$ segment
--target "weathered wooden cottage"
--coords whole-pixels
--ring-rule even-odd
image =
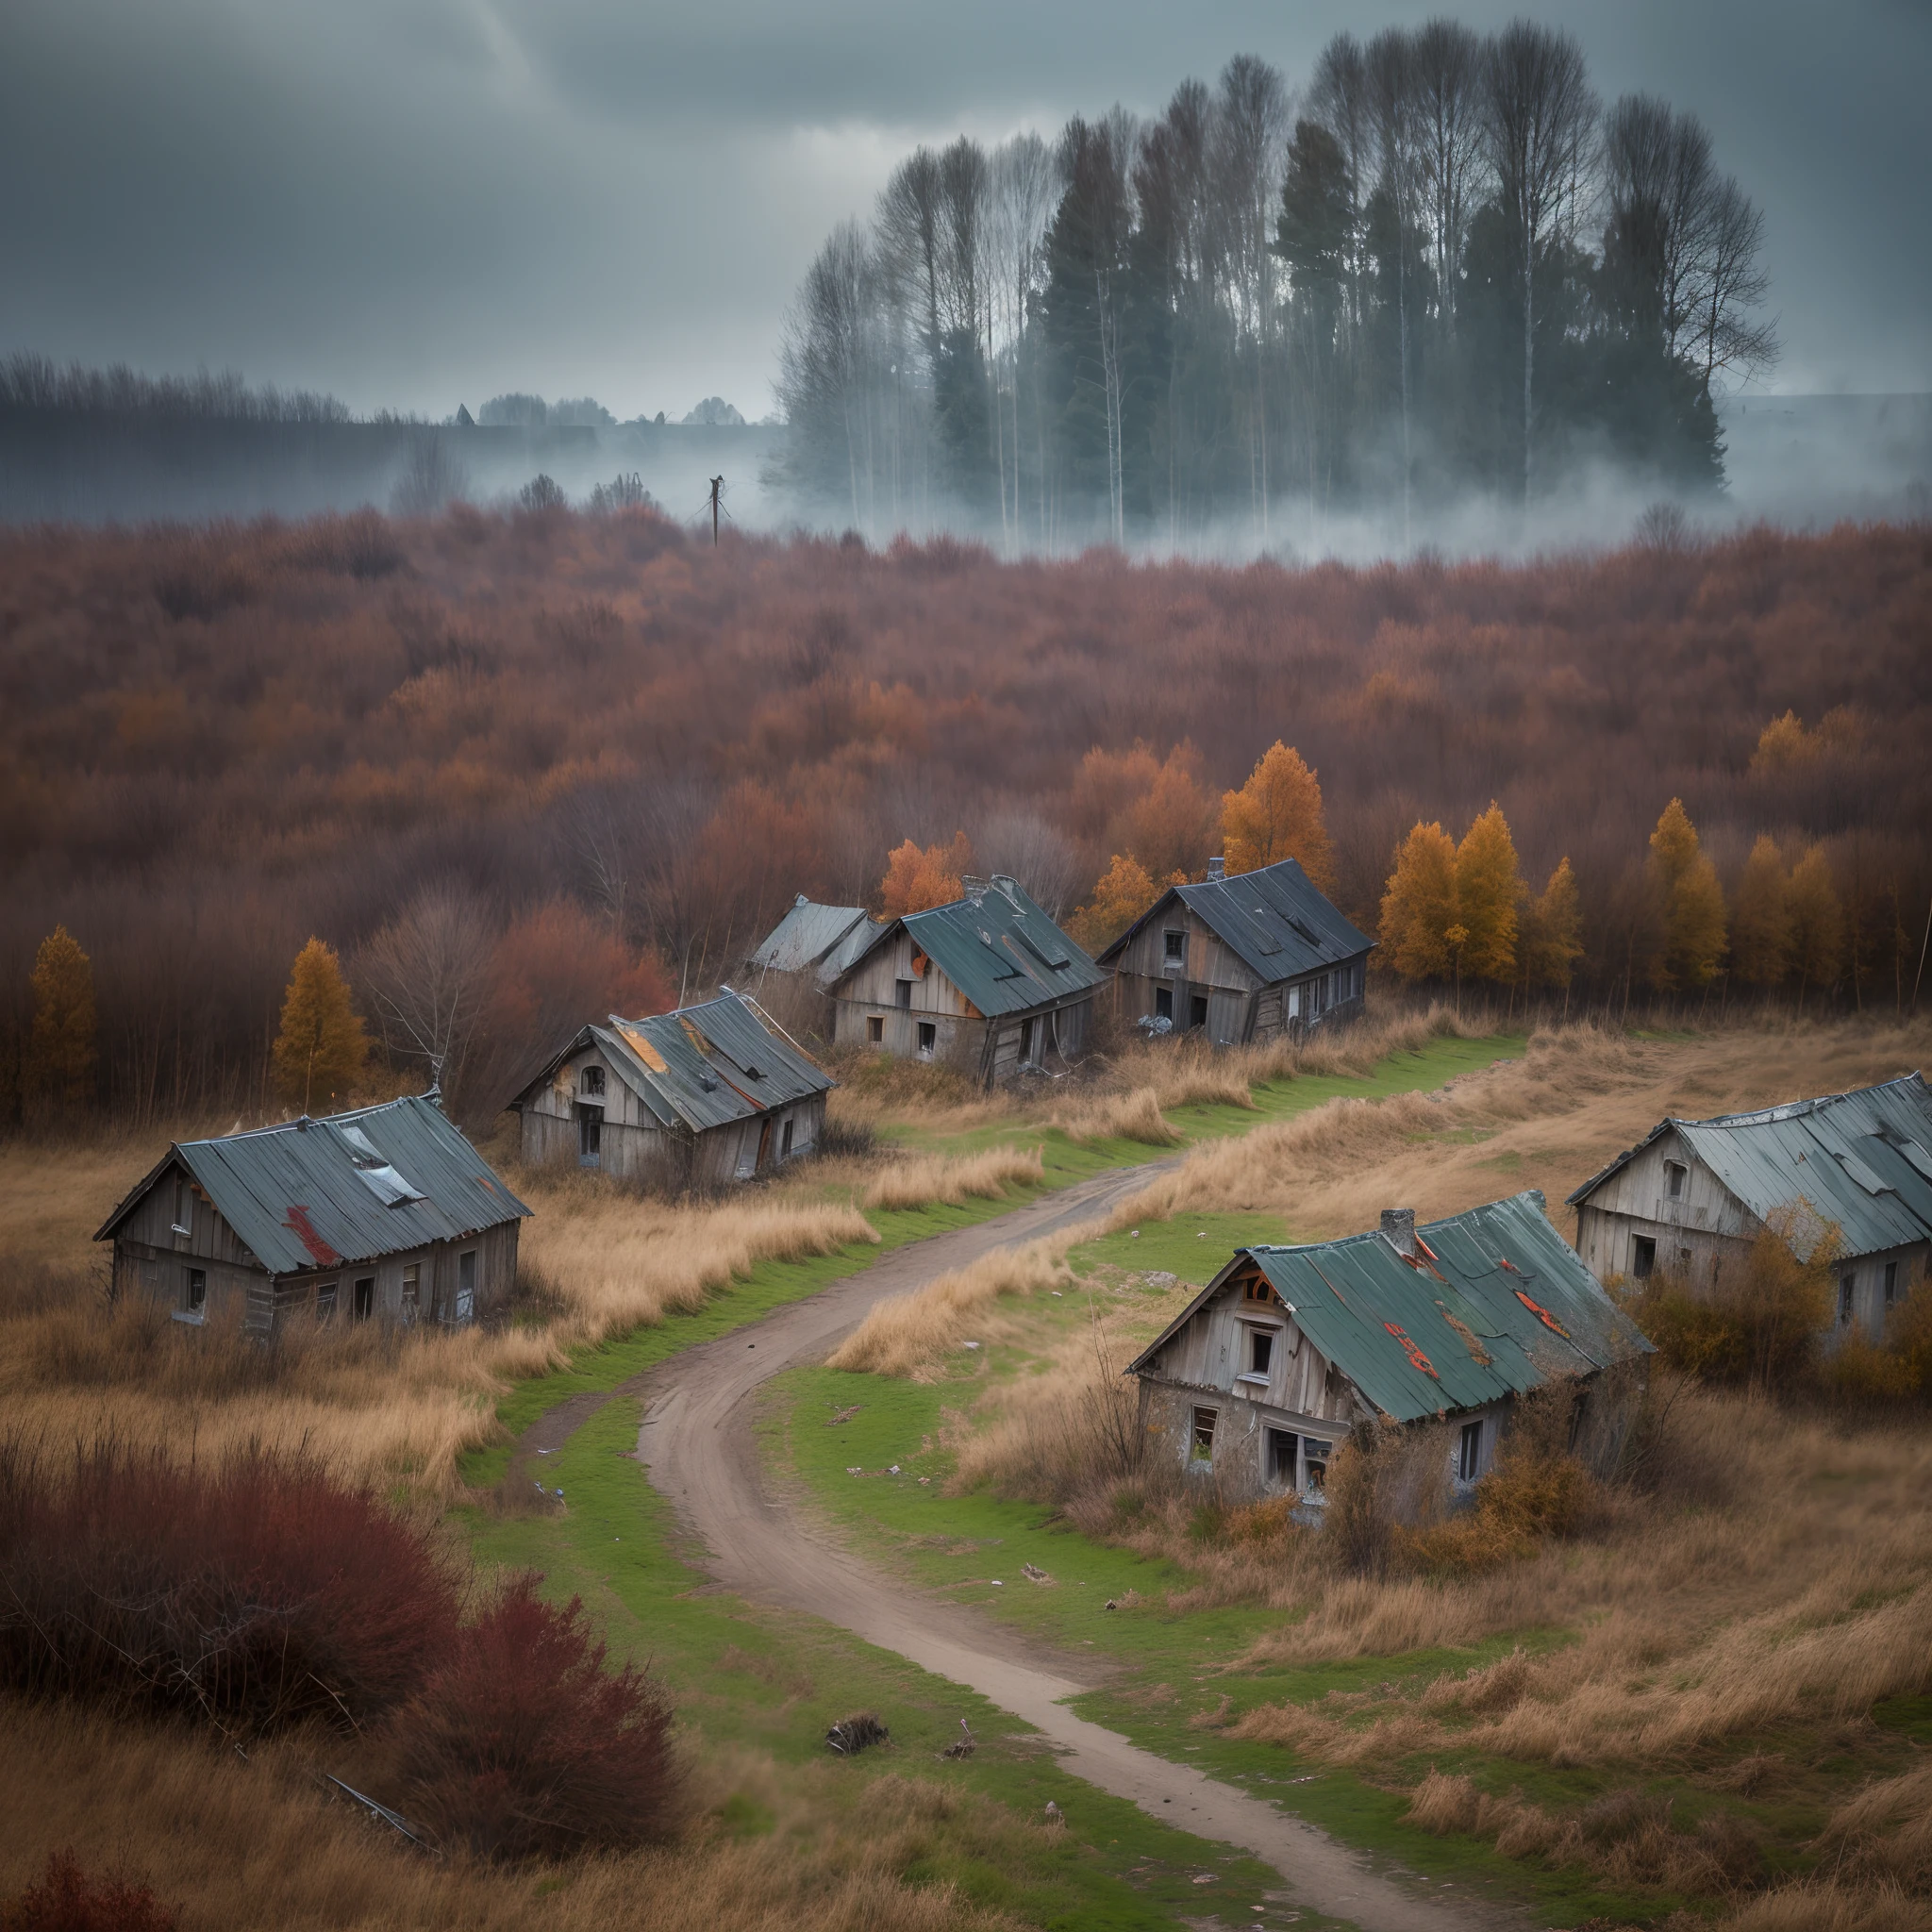
[[[520,1221],[532,1210],[516,1198],[431,1098],[410,1097],[358,1110],[175,1145],[115,1209],[94,1238],[113,1244],[113,1291],[152,1295],[188,1324],[238,1313],[245,1328],[263,1335],[297,1318],[467,1324],[503,1303],[515,1281]]]
[[[867,946],[875,924],[864,907],[844,907],[818,904],[800,894],[774,928],[746,960],[747,973],[760,977],[772,973],[809,980],[822,990],[835,981]]]
[[[752,999],[728,990],[713,1000],[637,1021],[611,1016],[605,1024],[587,1024],[540,1069],[509,1105],[520,1115],[522,1157],[533,1164],[560,1161],[675,1187],[717,1185],[754,1177],[810,1150],[821,1137],[831,1079],[794,1043],[765,1023]]]
[[[1151,1450],[1214,1482],[1229,1499],[1291,1492],[1319,1505],[1332,1457],[1352,1430],[1369,1422],[1450,1422],[1451,1489],[1465,1492],[1490,1468],[1515,1398],[1556,1377],[1594,1385],[1605,1370],[1641,1360],[1651,1345],[1612,1302],[1548,1221],[1541,1193],[1533,1191],[1418,1228],[1412,1210],[1385,1211],[1379,1230],[1317,1245],[1243,1247],[1128,1368],[1140,1380],[1140,1418]],[[1621,1385],[1584,1394],[1593,1441],[1612,1448],[1621,1439],[1631,1390]]]
[[[1577,1250],[1599,1280],[1643,1279],[1659,1271],[1676,1274],[1694,1290],[1715,1290],[1727,1267],[1737,1268],[1770,1222],[1789,1228],[1799,1257],[1808,1259],[1826,1226],[1838,1228],[1834,1326],[1880,1332],[1889,1311],[1926,1276],[1932,1258],[1932,1089],[1917,1072],[1880,1086],[1700,1121],[1668,1118],[1568,1197],[1578,1215]]]
[[[1217,858],[1206,882],[1173,886],[1099,957],[1098,964],[1113,975],[1115,1012],[1122,1021],[1160,1032],[1201,1032],[1216,1045],[1245,1043],[1346,1021],[1362,1011],[1367,958],[1374,943],[1334,908],[1293,858],[1241,874],[1224,875]]]
[[[986,880],[971,879],[960,901],[875,924],[860,955],[831,982],[835,1041],[958,1066],[988,1085],[1027,1068],[1059,1069],[1083,1052],[1094,996],[1106,976],[1009,875]]]

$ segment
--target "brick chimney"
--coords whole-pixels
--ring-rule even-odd
[[[1413,1208],[1382,1209],[1380,1220],[1380,1233],[1399,1253],[1413,1259],[1417,1253],[1415,1212]]]
[[[1210,882],[1224,880],[1225,875],[1224,856],[1209,857],[1208,863],[1208,880]]]

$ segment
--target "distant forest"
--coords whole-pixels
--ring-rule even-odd
[[[1257,57],[1235,58],[1213,88],[1190,78],[1149,122],[1118,107],[1097,119],[1073,118],[1052,144],[1025,132],[988,152],[971,139],[914,153],[892,175],[869,223],[846,222],[827,239],[798,291],[782,341],[780,395],[791,427],[780,479],[802,507],[872,533],[968,521],[1017,549],[1108,541],[1184,547],[1232,523],[1246,541],[1318,541],[1324,519],[1371,508],[1406,543],[1412,515],[1471,490],[1523,505],[1602,461],[1653,492],[1693,496],[1724,479],[1713,387],[1764,371],[1775,358],[1757,208],[1718,163],[1699,121],[1647,94],[1601,105],[1572,35],[1520,21],[1491,39],[1440,19],[1418,29],[1333,39],[1301,88]]]
[[[313,935],[336,949],[399,1081],[427,1080],[395,1020],[397,985],[444,989],[471,1041],[445,1071],[458,1109],[477,1122],[588,1015],[651,1010],[730,978],[796,895],[882,906],[890,870],[935,851],[959,870],[1009,872],[1097,944],[1176,870],[1194,877],[1241,834],[1226,801],[1282,740],[1318,776],[1336,903],[1384,943],[1375,967],[1488,997],[1622,1018],[1660,997],[1690,1014],[1746,1002],[1899,1011],[1919,996],[1932,881],[1932,539],[1924,525],[1690,541],[1660,525],[1643,546],[1518,567],[1426,559],[1369,569],[1131,563],[1112,553],[1002,565],[975,545],[696,535],[644,508],[589,514],[551,508],[150,529],[0,531],[0,1128],[32,1116],[42,950],[60,925],[91,961],[100,1046],[91,1102],[123,1123],[231,1120],[268,1104],[269,1051],[292,962]],[[1577,958],[1511,975],[1447,944],[1401,887],[1433,863],[1463,907],[1477,857],[1501,853],[1505,819],[1521,881],[1541,905],[1568,870]],[[1668,857],[1702,925],[1689,972],[1674,967],[1657,874]]]

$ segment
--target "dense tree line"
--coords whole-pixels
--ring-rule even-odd
[[[1723,480],[1713,391],[1774,360],[1758,209],[1718,164],[1700,122],[1646,94],[1600,105],[1571,35],[1520,21],[1491,39],[1439,19],[1418,29],[1334,38],[1297,93],[1268,62],[1238,56],[1212,87],[1185,80],[1158,117],[1074,117],[1051,144],[1029,131],[987,151],[969,138],[917,151],[894,170],[868,225],[848,220],[824,243],[801,285],[782,341],[780,395],[791,428],[781,474],[803,505],[873,534],[968,519],[1013,546],[1058,548],[1104,538],[1185,547],[1234,518],[1263,542],[1318,536],[1324,519],[1370,505],[1397,520],[1471,488],[1532,502],[1582,464],[1607,458],[1660,491],[1707,491]]]
[[[1131,566],[1109,553],[1008,565],[948,538],[878,553],[855,541],[696,540],[648,508],[481,512],[459,506],[434,519],[0,534],[0,1125],[98,1104],[117,1122],[230,1122],[357,1082],[422,1088],[438,1063],[458,1110],[477,1121],[588,1015],[654,1010],[730,979],[796,894],[876,908],[967,872],[1012,872],[1055,913],[1105,935],[1217,851],[1240,868],[1295,852],[1371,933],[1409,841],[1435,897],[1378,954],[1396,971],[1557,1000],[1567,948],[1572,1010],[1773,998],[1895,1011],[1919,996],[1931,886],[1932,550],[1918,527],[1674,541],[1528,565]],[[346,1026],[321,956],[331,949],[363,1030]],[[1486,913],[1516,904],[1512,945]]]

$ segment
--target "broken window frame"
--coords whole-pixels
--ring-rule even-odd
[[[900,1010],[908,1012],[911,1008],[911,998],[914,982],[909,978],[895,978],[895,1006]]]
[[[918,1022],[916,1029],[916,1057],[928,1060],[934,1058],[936,1051],[936,1022]]]
[[[1173,990],[1166,986],[1159,986],[1155,989],[1155,1017],[1173,1021]]]
[[[1481,1470],[1485,1419],[1478,1418],[1462,1425],[1457,1447],[1457,1474],[1458,1482],[1471,1483],[1478,1479]]]
[[[333,1279],[325,1282],[318,1282],[316,1290],[316,1313],[318,1325],[328,1325],[333,1320],[336,1310],[340,1281]]]
[[[1274,1346],[1277,1332],[1273,1327],[1248,1323],[1248,1365],[1243,1378],[1258,1378],[1264,1381],[1270,1376]]]
[[[1684,1198],[1684,1189],[1688,1174],[1688,1167],[1683,1163],[1666,1159],[1664,1166],[1666,1198],[1675,1201]]]
[[[872,1014],[867,1016],[867,1041],[868,1045],[884,1046],[884,1014]]]
[[[403,1264],[402,1271],[399,1302],[402,1318],[405,1323],[414,1322],[420,1312],[421,1265],[418,1261]]]
[[[455,1319],[458,1324],[466,1324],[474,1319],[475,1288],[477,1270],[477,1250],[471,1248],[459,1252],[458,1258],[458,1280]]]
[[[1267,1479],[1291,1489],[1299,1487],[1298,1478],[1301,1438],[1298,1433],[1271,1426],[1266,1429],[1264,1441],[1267,1463]]]
[[[207,1300],[207,1273],[205,1269],[190,1267],[185,1270],[183,1309],[190,1317],[200,1318],[205,1314]]]
[[[1333,1441],[1302,1437],[1301,1445],[1303,1471],[1301,1488],[1304,1492],[1324,1493],[1327,1470],[1334,1449]]]
[[[374,1317],[376,1280],[374,1275],[353,1278],[350,1304],[350,1318],[353,1323],[359,1323]]]
[[[1649,1279],[1655,1272],[1657,1241],[1653,1236],[1632,1235],[1631,1278],[1641,1281]]]
[[[1190,996],[1190,1031],[1197,1028],[1206,1029],[1208,1024],[1209,1008],[1208,997],[1205,994],[1196,993]]]
[[[607,1095],[606,1070],[600,1065],[589,1064],[580,1069],[579,1088],[580,1093],[588,1097],[602,1099]]]
[[[1163,965],[1186,964],[1186,929],[1163,929]]]
[[[1198,1406],[1192,1408],[1189,1459],[1191,1463],[1212,1464],[1214,1442],[1220,1412],[1217,1407]]]

